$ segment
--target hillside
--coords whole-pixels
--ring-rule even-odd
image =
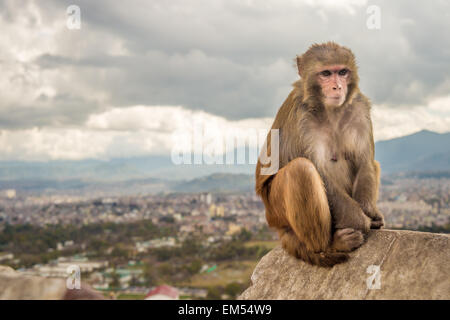
[[[413,171],[450,171],[450,133],[441,134],[425,130],[410,135],[385,141],[380,141],[375,144],[376,150],[376,159],[380,162],[383,173],[391,173]]]
[[[122,190],[124,184],[130,191],[135,190],[153,192],[165,192],[169,191],[184,192],[215,191],[239,191],[252,190],[255,165],[174,165],[169,156],[148,156],[144,157],[113,159],[108,161],[91,159],[75,161],[59,161],[37,162],[15,161],[0,161],[0,189],[14,188],[20,190],[88,190],[93,188],[116,189]],[[382,175],[417,172],[421,175],[450,176],[450,133],[441,134],[424,130],[411,135],[384,141],[380,141],[375,144],[376,152],[375,157],[381,163]]]

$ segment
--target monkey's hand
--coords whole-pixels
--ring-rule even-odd
[[[348,210],[345,214],[341,214],[336,217],[335,226],[337,229],[341,229],[350,228],[361,231],[363,234],[367,234],[371,227],[371,219],[366,215],[364,213],[357,205],[355,207]]]
[[[383,215],[378,209],[375,205],[361,205],[362,209],[366,216],[367,216],[371,219],[371,223],[370,228],[373,229],[379,229],[383,227],[385,223],[384,222],[384,217]]]

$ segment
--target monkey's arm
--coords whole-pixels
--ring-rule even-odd
[[[382,213],[377,209],[376,205],[378,190],[378,181],[377,173],[374,161],[369,160],[369,161],[364,162],[359,166],[353,187],[352,196],[353,199],[358,202],[361,208],[366,215],[372,219],[371,228],[381,228],[384,224],[384,219]]]
[[[366,216],[357,202],[348,195],[345,191],[330,180],[331,179],[323,178],[324,182],[331,213],[333,218],[334,225],[336,229],[352,228],[367,233],[370,228],[370,219]]]
[[[356,170],[356,176],[353,184],[352,193],[352,198],[359,203],[360,206],[363,211],[371,220],[371,228],[381,228],[384,224],[384,218],[381,212],[377,209],[376,204],[378,196],[378,192],[380,177],[380,170],[378,162],[374,161],[375,149],[372,124],[370,113],[370,102],[366,97],[363,105],[366,107],[365,126],[366,130],[359,133],[363,141],[367,141],[363,145],[363,149],[359,151],[352,160],[354,167]]]

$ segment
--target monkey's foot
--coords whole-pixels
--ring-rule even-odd
[[[334,233],[333,238],[332,248],[334,251],[349,252],[359,247],[363,244],[364,240],[363,234],[359,231],[351,228],[346,228],[344,229],[339,229]]]
[[[383,227],[384,225],[384,219],[380,219],[382,220],[373,220],[372,219],[370,228],[373,229],[379,229]]]

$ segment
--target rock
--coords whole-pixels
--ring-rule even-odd
[[[256,267],[251,277],[251,286],[242,293],[238,299],[450,299],[450,235],[400,230],[371,230],[367,241],[362,247],[351,253],[349,261],[329,269],[311,265],[290,256],[279,246],[275,248],[263,257]],[[379,281],[370,281],[374,276],[373,271],[379,267]]]
[[[64,280],[23,275],[21,273],[14,271],[11,267],[0,266],[0,300],[10,300],[14,299],[27,300],[41,299],[45,300],[50,299],[62,299],[66,291],[66,284]]]
[[[66,288],[66,282],[64,279],[39,277],[35,276],[24,275],[16,271],[9,267],[4,266],[0,266],[0,300],[58,300],[62,299],[71,300],[84,300],[105,299],[102,295],[83,283],[80,289],[74,289],[70,290]]]

